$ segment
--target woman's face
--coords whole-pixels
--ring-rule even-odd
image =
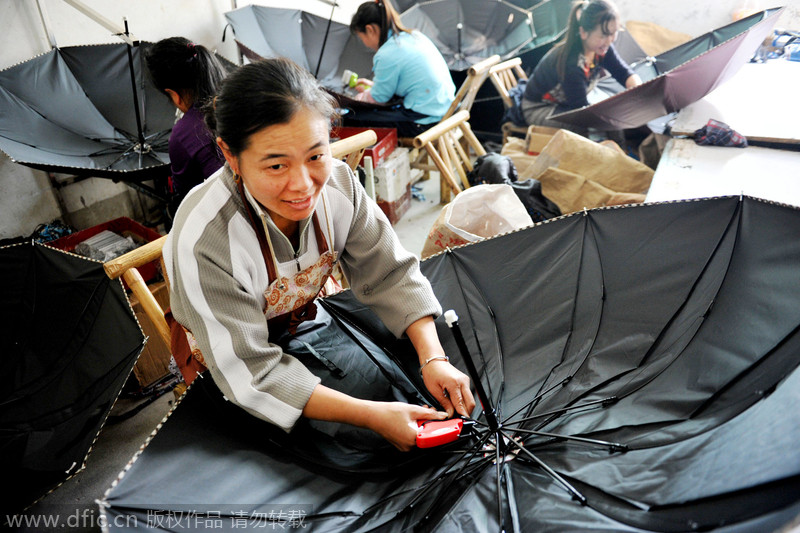
[[[380,45],[380,27],[376,24],[366,24],[364,33],[357,31],[356,34],[365,46],[373,51],[377,51]]]
[[[587,33],[583,28],[579,28],[580,34],[583,44],[584,54],[593,53],[600,56],[604,56],[608,50],[610,46],[616,39],[619,27],[616,18],[608,22],[606,29],[608,33],[604,32],[603,25],[597,25],[594,29]]]
[[[329,144],[328,120],[312,109],[304,107],[296,112],[289,122],[263,128],[250,136],[248,147],[237,156],[231,154],[224,142],[218,141],[232,170],[241,176],[247,189],[266,210],[280,230],[289,237],[297,230],[297,223],[311,215],[315,208],[322,190],[330,175],[332,166]]]

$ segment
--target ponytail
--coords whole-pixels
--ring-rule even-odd
[[[351,33],[365,33],[367,25],[374,24],[380,28],[379,46],[384,44],[388,38],[389,29],[396,35],[402,32],[410,33],[410,30],[403,25],[397,12],[389,0],[376,0],[362,3],[359,7],[351,20],[350,27]]]
[[[215,55],[205,47],[182,37],[171,37],[160,41],[150,46],[145,55],[145,60],[150,77],[156,87],[163,92],[167,89],[177,92],[194,105],[199,105],[215,95],[220,84],[227,72]]]

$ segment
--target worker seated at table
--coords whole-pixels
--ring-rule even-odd
[[[610,0],[589,0],[573,4],[564,36],[539,62],[526,86],[521,105],[522,112],[528,124],[567,129],[585,136],[589,133],[587,129],[551,119],[551,115],[590,105],[587,96],[601,78],[609,73],[627,89],[642,84],[641,79],[618,54],[613,43],[621,26],[618,10]]]
[[[440,121],[449,108],[455,97],[455,87],[446,62],[439,51],[427,36],[418,31],[405,28],[400,21],[399,16],[388,0],[370,1],[360,5],[350,24],[351,32],[359,37],[366,47],[376,51],[373,61],[373,79],[359,78],[356,87],[360,92],[357,99],[367,103],[384,104],[397,97],[402,99],[402,103],[392,106],[356,106],[343,116],[344,123],[349,126],[397,128],[399,137],[414,137]]]

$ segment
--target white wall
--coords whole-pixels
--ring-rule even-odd
[[[85,4],[120,26],[126,16],[130,32],[141,40],[154,41],[170,36],[181,35],[200,43],[236,62],[238,55],[229,30],[225,43],[221,39],[225,25],[224,13],[236,5],[235,0],[82,0]],[[58,46],[118,42],[110,32],[62,0],[0,0],[0,70],[50,50],[49,31]],[[30,234],[38,225],[63,216],[57,197],[46,174],[11,162],[5,155],[0,154],[0,239]],[[616,0],[625,19],[654,22],[672,30],[698,35],[730,21],[733,10],[746,4],[759,9],[774,6],[766,0]],[[74,225],[81,229],[118,216],[136,216],[141,198],[125,185],[98,177],[61,188],[60,194]],[[347,24],[361,0],[338,0],[338,7],[332,9],[329,0],[260,0],[253,3],[302,9]],[[800,0],[784,0],[787,10],[778,23],[784,27],[800,30]],[[43,7],[46,22],[40,17],[37,2]],[[252,2],[239,0],[238,5],[243,6]]]
[[[689,34],[694,37],[731,22],[733,13],[740,8],[751,8],[757,10],[786,6],[785,11],[778,20],[777,27],[800,30],[800,0],[641,0],[614,0],[624,19],[652,22],[671,30]]]

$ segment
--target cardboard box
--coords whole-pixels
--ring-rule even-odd
[[[394,128],[376,128],[354,127],[339,127],[332,130],[331,137],[331,142],[357,134],[367,130],[374,130],[377,136],[377,142],[365,150],[364,155],[372,158],[374,168],[383,163],[393,152],[398,144],[397,130]],[[362,158],[357,164],[361,164]]]
[[[148,338],[143,350],[133,369],[134,374],[141,387],[146,387],[158,381],[170,373],[169,366],[171,355],[171,350],[160,337],[154,325],[144,311],[135,295],[130,294],[129,299],[135,314],[145,334]],[[169,291],[164,281],[148,285],[162,309],[169,308]]]
[[[381,202],[394,202],[398,200],[406,194],[407,188],[411,181],[411,173],[409,153],[409,149],[404,147],[399,147],[380,165],[375,167],[374,172],[374,177],[376,201]]]
[[[393,201],[385,201],[379,200],[377,203],[392,224],[394,226],[410,208],[412,195],[411,190],[411,184],[407,183],[405,192],[400,197]]]
[[[121,217],[60,238],[47,244],[64,251],[73,252],[78,244],[106,230],[113,232],[123,237],[130,237],[136,242],[143,244],[153,241],[161,237],[157,231],[146,227],[127,217]],[[146,283],[153,280],[158,276],[159,261],[156,260],[143,266],[138,269]]]
[[[532,125],[528,127],[525,140],[525,145],[527,148],[528,155],[539,155],[543,149],[558,130],[557,128],[542,126]]]

